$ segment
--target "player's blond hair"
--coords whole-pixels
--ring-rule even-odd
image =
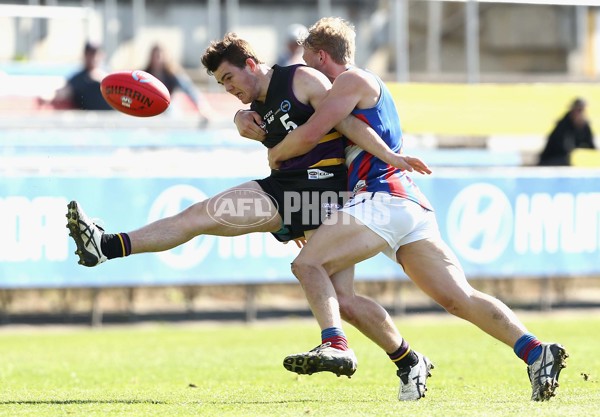
[[[299,40],[299,44],[311,50],[316,51],[322,50],[326,52],[330,55],[334,62],[341,65],[354,63],[355,41],[356,34],[353,26],[350,22],[338,17],[326,17],[319,20],[309,28],[307,37]]]

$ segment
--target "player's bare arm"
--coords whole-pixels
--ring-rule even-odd
[[[315,109],[317,109],[322,101],[327,97],[328,93],[333,86],[327,77],[319,71],[309,67],[301,66],[297,68],[295,73],[292,87],[294,94],[298,100],[305,104],[309,105]],[[331,128],[324,132],[326,135]]]
[[[352,102],[352,97],[349,97],[350,103],[346,103],[344,98],[339,96],[332,85],[332,87],[325,97],[314,106],[315,112],[308,121],[308,122],[289,133],[283,141],[269,151],[269,159],[272,164],[276,164],[296,156],[302,155],[313,149],[323,137],[343,119],[349,115],[355,106]]]
[[[399,169],[411,172],[415,171],[421,174],[432,174],[431,169],[423,161],[418,158],[394,152],[377,134],[370,126],[354,116],[351,116],[346,118],[336,126],[336,130],[357,144],[362,149],[371,154],[377,157],[386,163]],[[362,141],[362,144],[357,143]]]
[[[389,164],[404,170],[431,173],[427,165],[419,159],[400,155],[391,150],[367,124],[349,115],[355,107],[371,107],[376,104],[373,98],[379,96],[379,87],[377,83],[373,85],[371,81],[360,72],[351,70],[338,76],[326,97],[317,105],[316,110],[307,123],[299,127],[287,135],[281,143],[269,151],[269,163],[272,168],[276,168],[280,162],[306,153],[316,146],[321,138],[325,135],[334,127],[361,148]]]
[[[431,169],[423,161],[418,158],[399,154],[393,151],[377,134],[370,126],[353,116],[349,116],[337,125],[336,129],[345,136],[353,140],[356,138],[372,138],[373,140],[369,139],[363,140],[365,142],[361,148],[385,162],[397,168],[411,172],[415,171],[422,174],[432,174]],[[273,159],[274,156],[273,149],[269,149],[269,164],[272,169],[277,169],[281,162]],[[307,152],[319,142],[317,141]]]

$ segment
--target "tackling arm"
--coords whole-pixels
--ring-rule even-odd
[[[314,148],[324,136],[342,120],[348,116],[355,106],[356,99],[353,101],[340,97],[342,92],[338,93],[333,87],[324,95],[320,97],[316,94],[312,96],[309,95],[308,100],[315,110],[313,114],[306,123],[289,132],[283,141],[273,148],[269,150],[269,161],[272,166],[296,156],[305,154]],[[299,89],[305,90],[304,85],[299,85]]]
[[[432,172],[426,164],[418,158],[400,154],[393,151],[369,125],[355,117],[351,116],[345,119],[336,126],[336,129],[345,136],[350,139],[363,150],[375,156],[384,162],[399,169],[409,171],[416,171],[422,174],[430,174]]]
[[[305,154],[315,147],[324,136],[334,127],[361,148],[377,157],[383,161],[400,169],[412,171],[414,169],[422,173],[432,173],[426,165],[417,158],[413,158],[400,155],[391,150],[372,128],[365,123],[350,115],[359,102],[366,89],[371,88],[359,75],[348,72],[343,74],[338,77],[324,99],[314,104],[315,112],[305,124],[288,133],[285,139],[269,151],[269,163],[272,168],[276,168],[280,163],[293,157]]]

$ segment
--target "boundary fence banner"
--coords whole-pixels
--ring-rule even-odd
[[[252,234],[235,238],[199,237],[180,247],[164,253],[139,255],[111,261],[94,268],[87,268],[77,265],[74,244],[68,236],[65,214],[68,201],[77,199],[89,215],[98,217],[110,232],[129,231],[157,219],[174,214],[194,203],[247,180],[249,178],[156,178],[7,176],[0,183],[0,288],[32,288],[87,287],[294,282],[289,263],[299,251],[294,244],[282,245],[269,234]],[[458,256],[468,276],[499,278],[522,276],[538,277],[600,274],[600,170],[530,169],[506,170],[440,170],[429,177],[415,176],[415,180],[437,209],[437,217],[442,236]],[[402,269],[381,254],[357,266],[357,279],[372,280],[405,279]]]

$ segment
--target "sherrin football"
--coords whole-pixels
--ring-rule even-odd
[[[146,117],[155,116],[165,111],[168,107],[170,103],[170,95],[168,90],[162,82],[152,75],[146,72],[139,70],[125,71],[115,72],[108,75],[101,81],[101,93],[110,106],[117,110],[130,115],[140,117]]]

